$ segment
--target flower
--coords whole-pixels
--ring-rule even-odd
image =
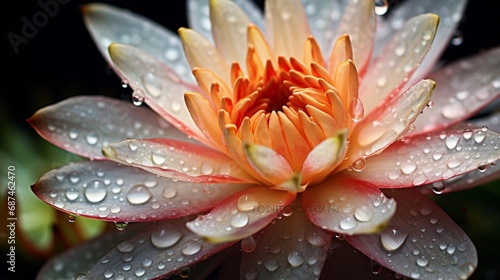
[[[467,235],[425,195],[431,184],[438,193],[470,187],[499,175],[493,163],[500,158],[498,134],[480,125],[495,122],[493,116],[477,124],[461,123],[499,96],[498,47],[435,71],[426,78],[453,32],[466,2],[407,2],[386,21],[377,17],[373,1],[323,2],[291,0],[266,0],[265,22],[260,11],[249,1],[188,1],[193,29],[180,28],[178,37],[135,14],[100,3],[84,6],[85,21],[94,39],[124,83],[133,88],[134,104],[146,103],[152,110],[104,97],[75,97],[37,111],[29,122],[46,139],[67,150],[94,160],[74,163],[46,173],[32,188],[37,196],[64,212],[115,222],[121,230],[130,222],[157,222],[113,234],[59,256],[41,273],[83,273],[82,278],[162,277],[203,261],[198,267],[214,267],[219,259],[210,257],[241,241],[241,279],[286,277],[319,278],[335,233],[379,265],[410,278],[467,278],[477,266],[477,252]],[[77,258],[89,245],[92,250],[82,261],[54,269],[54,264]],[[418,14],[417,4],[437,13]],[[115,246],[109,241],[119,235],[125,240]],[[333,16],[342,7],[342,17]],[[481,78],[469,80],[471,73]]]

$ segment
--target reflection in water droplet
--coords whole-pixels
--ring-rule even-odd
[[[71,215],[70,213],[68,221],[71,223],[74,223],[76,219],[76,216],[75,215]]]
[[[435,194],[442,194],[445,189],[445,182],[443,181],[437,181],[432,184],[432,189]]]
[[[375,8],[375,13],[380,16],[385,14],[388,10],[389,7],[388,2],[387,0],[374,0]]]
[[[126,229],[128,225],[128,222],[115,222],[115,226],[117,230],[122,231]]]

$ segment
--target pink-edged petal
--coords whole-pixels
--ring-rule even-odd
[[[101,149],[109,143],[123,140],[132,137],[169,137],[187,140],[186,136],[149,109],[136,107],[130,103],[103,96],[76,96],[43,108],[37,111],[28,121],[42,137],[59,147],[76,154],[93,159],[104,159]]]
[[[377,186],[370,183],[350,178],[336,176],[317,185],[309,187],[302,195],[302,203],[307,215],[312,222],[321,228],[343,234],[362,234],[378,232],[386,226],[396,210],[396,202],[392,199],[387,199]]]
[[[399,92],[399,89],[405,85],[430,48],[434,38],[438,26],[439,18],[436,14],[423,14],[414,17],[405,23],[404,27],[397,33],[389,44],[382,53],[370,66],[360,85],[360,97],[365,107],[365,113],[368,113],[372,110],[393,91]]]
[[[500,167],[496,164],[489,165],[485,165],[480,169],[466,173],[462,175],[446,180],[433,182],[432,184],[425,185],[419,188],[422,193],[427,194],[433,193],[438,194],[453,192],[469,189],[478,186],[500,179]]]
[[[246,143],[244,146],[244,151],[246,158],[254,170],[261,176],[267,179],[273,184],[278,185],[288,180],[294,173],[290,165],[286,159],[281,155],[274,150],[265,146]]]
[[[464,129],[456,128],[444,131],[407,137],[404,141],[394,143],[378,155],[368,158],[364,170],[356,174],[358,178],[375,183],[382,188],[406,188],[448,179],[472,171],[482,168],[500,159],[500,135],[485,128],[470,129],[466,125]]]
[[[114,42],[118,43],[131,45],[151,54],[166,64],[180,77],[185,81],[193,83],[194,81],[190,68],[183,54],[182,46],[177,35],[169,30],[146,18],[136,14],[128,10],[101,3],[83,5],[82,11],[85,24],[102,54],[108,62],[113,67],[108,51],[109,45]]]
[[[135,224],[127,227],[127,230],[121,231],[114,230],[84,242],[52,257],[45,263],[38,273],[36,279],[42,280],[47,279],[74,279],[75,276],[83,274],[93,267],[96,262],[105,254],[119,243],[121,239],[130,237],[133,235],[144,226],[140,224]]]
[[[381,24],[381,28],[387,34],[394,34],[399,27],[401,27],[401,23],[413,16],[424,13],[432,13],[437,14],[440,18],[440,23],[432,47],[411,78],[407,85],[411,85],[415,83],[426,76],[432,69],[441,55],[449,44],[450,40],[455,33],[468,1],[466,0],[427,0],[423,1],[411,1],[403,2],[401,6],[396,8],[394,12],[390,14],[388,20]],[[377,54],[380,49],[385,46],[379,39],[376,43],[381,43],[378,47]]]
[[[198,236],[185,227],[185,219],[180,219],[176,220],[157,222],[142,230],[137,234],[130,238],[124,240],[100,259],[93,268],[86,273],[87,279],[107,279],[106,275],[110,275],[115,279],[160,279],[165,276],[175,273],[182,268],[191,266],[215,254],[232,245],[232,243],[214,244],[210,244],[204,241]]]
[[[198,128],[192,119],[184,102],[183,94],[188,91],[198,91],[198,87],[182,82],[164,63],[148,53],[132,46],[113,43],[109,48],[110,55],[115,67],[127,80],[137,98],[142,99],[154,110],[168,121],[185,133],[200,141],[205,140]]]
[[[248,237],[241,242],[241,248],[243,251],[240,267],[240,279],[253,279],[249,276],[255,275],[263,279],[317,279],[322,270],[332,236],[332,232],[327,232],[311,223],[305,215],[298,198],[291,204],[284,208],[283,214],[278,217],[275,221],[256,234],[252,237]]]
[[[139,222],[180,217],[209,210],[226,198],[250,186],[241,184],[198,184],[174,180],[160,177],[140,169],[121,165],[108,161],[92,161],[75,163],[50,171],[42,176],[32,187],[33,192],[42,200],[59,210],[75,215],[90,217],[102,220],[118,222]]]
[[[381,234],[348,236],[346,240],[360,251],[378,263],[402,275],[416,279],[467,279],[473,272],[477,265],[477,252],[472,242],[458,225],[430,200],[415,190],[397,190],[390,193],[398,204],[398,208],[388,227]]]
[[[348,2],[342,14],[342,18],[336,34],[340,35],[343,34],[348,34],[352,44],[353,60],[360,75],[363,76],[370,61],[374,42],[377,19],[375,13],[374,1],[348,1]]]
[[[216,182],[251,182],[252,178],[234,162],[231,158],[220,152],[207,147],[196,144],[164,138],[156,138],[152,139],[128,139],[124,141],[110,144],[103,148],[103,154],[108,158],[114,161],[128,165],[139,167],[160,176],[189,181],[209,183]]]
[[[496,100],[500,97],[500,48],[495,48],[452,63],[430,74],[430,77],[436,81],[437,85],[435,92],[432,98],[434,104],[432,108],[428,110],[415,122],[416,126],[415,133],[441,129],[468,118],[472,116],[483,107]]]
[[[297,57],[302,57],[303,47],[310,33],[308,20],[304,8],[300,0],[265,0],[265,15],[267,26],[271,36],[272,47],[275,55],[288,57],[292,56]]]
[[[393,98],[389,97],[387,102],[378,107],[374,110],[360,122],[356,126],[350,138],[350,148],[348,152],[348,160],[343,162],[344,167],[359,159],[378,153],[387,147],[410,130],[414,121],[421,113],[423,109],[427,106],[436,83],[431,80],[422,80],[404,93]]]
[[[231,0],[209,0],[210,13],[210,17],[212,25],[212,32],[218,52],[224,56],[226,63],[231,64],[236,61],[241,65],[245,65],[247,46],[246,40],[242,40],[242,38],[246,38],[247,28],[251,21],[239,6]]]
[[[295,194],[282,191],[271,190],[263,186],[258,186],[241,191],[225,200],[207,214],[199,217],[193,221],[186,223],[187,227],[195,233],[207,240],[211,242],[227,242],[241,239],[249,236],[259,231],[267,225],[288,205],[295,199]]]
[[[331,50],[335,37],[343,34],[335,34],[334,32],[337,28],[341,19],[342,12],[347,1],[341,0],[323,1],[325,0],[302,0],[312,34],[319,44],[323,54],[327,55]]]
[[[338,166],[340,162],[344,160],[345,155],[347,148],[347,131],[344,130],[337,134],[329,137],[313,148],[304,161],[302,169],[302,180],[307,183],[312,182],[320,182]]]

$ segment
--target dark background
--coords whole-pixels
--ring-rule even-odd
[[[36,110],[74,95],[106,95],[126,99],[130,99],[130,89],[123,89],[118,78],[109,68],[95,46],[84,26],[79,9],[80,5],[89,1],[67,0],[66,4],[59,4],[59,11],[24,44],[19,45],[19,51],[15,52],[6,35],[11,32],[21,35],[24,17],[31,21],[34,14],[41,10],[38,1],[3,1],[1,9],[1,34],[2,43],[1,60],[2,73],[0,93],[2,98],[0,102],[0,127],[3,138],[10,134],[5,125],[6,122],[21,129],[28,138],[32,138],[34,146],[42,139],[30,128],[26,121]],[[500,222],[499,195],[492,197],[479,188],[450,196],[449,199],[439,201],[443,207],[470,235],[477,246],[480,256],[479,267],[473,279],[500,279],[500,263],[498,239],[500,232],[491,232],[491,228],[483,224]],[[456,46],[450,45],[443,57],[446,61],[476,53],[481,50],[500,45],[500,9],[498,0],[470,0],[465,15],[459,27],[459,32],[463,39],[463,43]],[[140,1],[124,0],[122,1],[104,1],[110,4],[126,8],[150,18],[172,30],[187,25],[185,14],[185,0],[155,1]],[[26,274],[30,279],[34,276],[40,263],[36,262],[31,265],[18,263],[18,269],[23,271],[18,276]],[[474,221],[474,207],[479,207],[479,212],[484,213],[485,221]],[[464,217],[464,209],[469,209],[469,216]],[[482,206],[494,204],[488,208]],[[493,183],[489,188],[496,188]]]

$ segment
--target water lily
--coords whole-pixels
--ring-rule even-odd
[[[42,176],[32,188],[36,195],[62,212],[114,222],[121,230],[57,256],[41,271],[42,276],[65,275],[85,279],[159,278],[175,273],[205,273],[222,262],[238,245],[241,251],[239,278],[316,278],[342,274],[342,268],[324,264],[336,254],[336,239],[344,239],[376,264],[409,278],[468,278],[477,266],[476,248],[461,228],[425,195],[431,188],[440,193],[468,188],[500,176],[494,164],[500,157],[498,126],[498,114],[472,124],[464,122],[500,94],[500,49],[496,48],[434,70],[434,65],[451,37],[465,7],[465,1],[406,1],[386,19],[376,15],[386,8],[371,1],[266,0],[264,14],[251,2],[242,0],[187,1],[191,28],[179,28],[178,36],[137,14],[101,3],[83,6],[84,20],[95,42],[123,82],[132,88],[134,104],[99,96],[76,96],[38,111],[28,121],[43,137],[70,152],[92,159],[63,166]]]

